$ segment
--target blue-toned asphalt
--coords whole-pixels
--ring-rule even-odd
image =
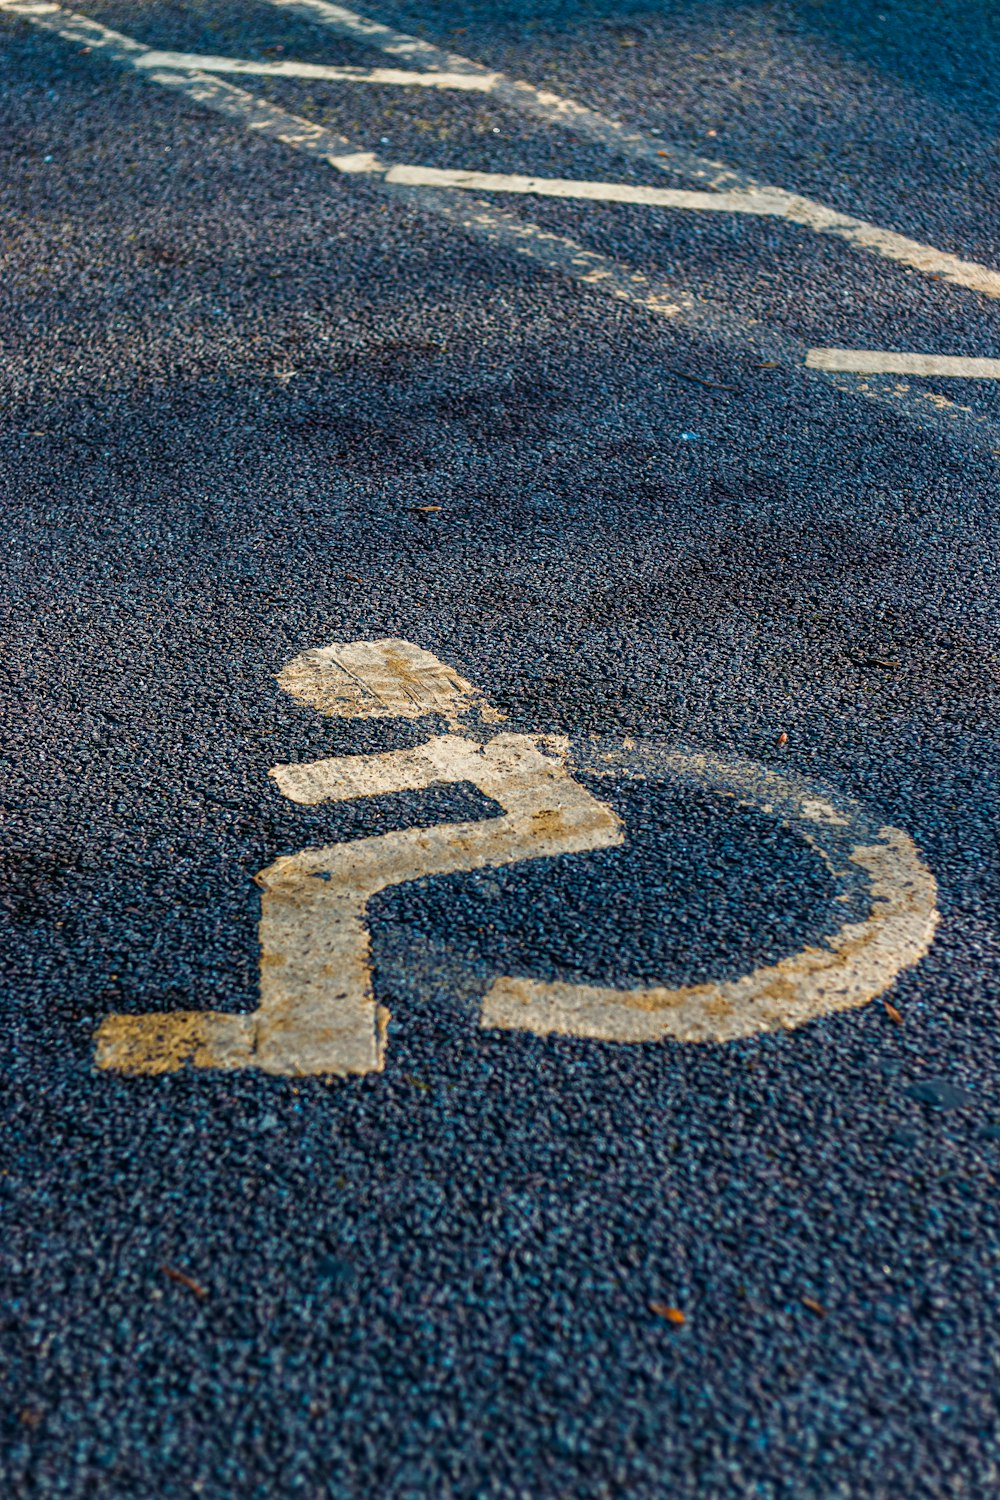
[[[2,636],[0,1491],[5,1497],[286,1497],[891,1500],[1000,1494],[998,917],[996,455],[611,302],[497,251],[10,17],[1,20]],[[929,956],[881,1001],[793,1032],[725,1045],[619,1045],[479,1031],[482,991],[501,972],[679,984],[746,972],[831,931],[833,881],[802,843],[761,813],[663,784],[600,786],[630,830],[624,849],[401,887],[373,904],[377,993],[393,1014],[386,1072],[346,1082],[198,1072],[127,1080],[93,1070],[93,1029],[109,1011],[254,1008],[259,868],[302,845],[491,812],[471,788],[304,810],[282,800],[265,774],[274,763],[416,744],[441,725],[325,720],[281,693],[274,674],[307,646],[391,634],[425,646],[481,687],[517,730],[650,738],[787,768],[910,833],[939,882],[942,922]],[[763,177],[969,258],[999,263],[1000,34],[986,4],[556,5],[417,4],[365,11]],[[1000,305],[779,223],[523,200],[511,210],[816,344],[996,355]],[[403,162],[642,181],[634,166],[481,99],[253,81],[245,85]],[[83,12],[159,47],[377,64],[383,57],[264,6],[101,0]],[[996,417],[995,385],[925,381],[927,387]]]

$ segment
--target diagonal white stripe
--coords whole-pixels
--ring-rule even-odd
[[[1000,360],[996,359],[871,350],[858,350],[835,348],[813,348],[808,351],[806,362],[808,368],[820,370],[981,379],[1000,379]]]
[[[438,71],[420,73],[404,69],[347,67],[286,60],[264,62],[250,59],[234,59],[221,56],[162,51],[150,51],[135,60],[135,66],[143,69],[166,68],[226,74],[273,77],[351,83],[360,83],[466,91],[488,92],[493,74],[475,75]]]
[[[515,80],[469,59],[393,29],[330,0],[268,0],[275,7],[298,14],[391,55],[422,66],[494,80],[486,91],[503,103],[597,141],[631,159],[645,161],[659,168],[681,173],[711,189],[764,195],[784,201],[786,218],[816,232],[840,238],[855,247],[994,298],[1000,298],[1000,272],[836,210],[816,200],[759,182],[750,174],[729,167],[630,128],[576,102],[522,80]]]
[[[989,421],[937,395],[889,385],[878,387],[862,377],[808,369],[806,347],[803,342],[704,302],[669,278],[650,276],[583,247],[578,243],[459,193],[386,181],[388,170],[373,154],[357,150],[347,139],[206,73],[142,69],[142,75],[187,97],[210,110],[238,121],[243,127],[313,157],[343,173],[366,175],[383,191],[414,202],[420,209],[505,250],[529,258],[537,265],[643,312],[677,321],[720,345],[750,350],[837,389],[893,409],[923,427],[994,447],[1000,446],[1000,435]],[[40,27],[131,67],[148,50],[131,38],[44,0],[0,0],[0,9],[19,15]]]

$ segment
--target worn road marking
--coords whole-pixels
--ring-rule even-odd
[[[360,151],[343,137],[208,74],[149,69],[142,76],[182,94],[203,107],[239,122],[244,128],[310,156],[343,173],[361,176],[434,216],[505,251],[529,258],[537,265],[654,316],[672,318],[717,344],[753,351],[758,359],[773,360],[845,393],[894,411],[920,427],[992,450],[1000,446],[1000,432],[993,421],[932,392],[911,392],[891,379],[881,381],[845,372],[808,371],[806,345],[799,340],[702,301],[672,278],[652,276],[587,249],[570,238],[542,228],[482,201],[450,191],[385,182],[388,169],[373,153]],[[15,14],[48,31],[130,67],[150,50],[132,39],[46,0],[0,0],[0,10]]]
[[[386,171],[384,180],[391,184],[543,196],[693,210],[782,216],[784,210],[780,200],[760,194],[735,192],[716,193],[586,180],[547,178],[528,175],[442,169],[399,164]]]
[[[417,878],[613,846],[623,839],[618,817],[567,774],[564,748],[521,734],[499,734],[486,743],[454,735],[437,736],[413,750],[328,759],[307,765],[275,767],[271,774],[284,796],[305,805],[470,781],[503,809],[502,817],[415,829],[318,848],[278,859],[256,878],[262,889],[260,928],[260,1003],[257,1012],[240,1015],[200,1011],[108,1016],[97,1031],[97,1066],[132,1073],[162,1073],[183,1067],[252,1068],[288,1075],[365,1073],[382,1069],[388,1016],[373,994],[367,904],[376,891]],[[418,647],[390,640],[339,645],[305,653],[284,669],[278,680],[297,697],[327,714],[380,717],[393,705],[409,718],[415,709],[458,717],[476,712],[481,700],[459,676]]]
[[[843,885],[842,898],[860,897],[869,910],[863,920],[848,922],[822,943],[733,980],[674,987],[652,985],[625,989],[504,976],[494,982],[484,1000],[480,1023],[485,1027],[555,1033],[621,1042],[647,1042],[667,1037],[688,1042],[727,1041],[763,1032],[793,1028],[824,1015],[864,1005],[888,989],[902,970],[915,964],[927,952],[937,925],[936,884],[908,834],[875,821],[854,802],[832,798],[807,784],[747,762],[726,762],[710,755],[685,753],[650,743],[627,749],[605,742],[592,742],[571,756],[572,769],[679,782],[766,811],[805,841]]]
[[[488,92],[500,102],[604,144],[631,159],[647,162],[663,170],[681,173],[716,190],[758,194],[783,200],[786,218],[818,233],[835,236],[858,248],[994,298],[1000,298],[1000,271],[940,250],[798,194],[762,183],[752,176],[630,128],[570,99],[497,71],[415,37],[407,35],[329,0],[268,0],[275,7],[321,23],[338,34],[361,41],[385,53],[428,67],[492,79]]]
[[[361,1074],[383,1068],[389,1015],[374,997],[367,904],[378,891],[418,878],[613,847],[626,840],[618,816],[574,778],[570,768],[603,775],[669,779],[760,808],[804,839],[842,884],[841,899],[863,898],[870,912],[863,920],[847,922],[829,941],[732,981],[683,987],[649,986],[625,990],[507,976],[495,980],[483,1002],[480,1025],[626,1042],[658,1040],[721,1041],[791,1026],[872,1000],[927,951],[937,923],[935,882],[906,833],[876,824],[859,807],[757,766],[648,745],[630,748],[593,740],[571,754],[568,741],[502,732],[485,741],[452,733],[433,737],[415,748],[274,767],[270,773],[284,797],[303,806],[471,782],[503,810],[497,818],[419,828],[301,851],[278,859],[261,873],[260,1004],[250,1015],[200,1011],[108,1016],[97,1031],[97,1066],[132,1073],[162,1073],[183,1067],[256,1068],[277,1074]],[[461,677],[427,652],[402,640],[342,643],[301,654],[277,678],[296,698],[329,715],[352,717],[435,714],[482,729],[484,699]]]
[[[807,367],[818,370],[980,379],[1000,379],[1000,359],[934,355],[902,352],[832,348],[814,348],[809,350],[806,359]]]
[[[279,685],[299,702],[307,703],[325,715],[348,718],[416,718],[434,714],[442,716],[453,727],[473,713],[483,722],[495,722],[501,717],[473,686],[427,651],[401,639],[386,639],[374,642],[363,641],[334,644],[302,653],[284,668],[278,678]]]
[[[352,67],[310,63],[291,60],[267,61],[165,51],[149,51],[135,59],[134,65],[141,69],[165,68],[190,71],[350,83],[359,83],[465,91],[489,92],[491,76],[439,71],[421,73],[405,69]]]

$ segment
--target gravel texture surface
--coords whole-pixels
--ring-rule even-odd
[[[712,341],[542,271],[15,19],[0,17],[0,327],[2,331],[2,997],[0,1474],[9,1497],[511,1497],[981,1500],[1000,1491],[998,1208],[997,506],[995,453]],[[798,838],[762,813],[658,783],[605,789],[631,832],[624,849],[424,882],[387,892],[372,905],[377,995],[394,1013],[386,1072],[348,1081],[196,1072],[131,1080],[94,1071],[93,1030],[107,1012],[255,1006],[258,869],[302,845],[490,814],[492,806],[466,786],[308,810],[283,801],[265,774],[274,763],[418,744],[441,723],[325,720],[281,692],[274,675],[305,647],[382,635],[417,641],[479,685],[518,731],[648,737],[756,761],[830,787],[912,836],[938,881],[942,923],[929,956],[881,1001],[791,1032],[725,1045],[618,1045],[479,1030],[478,1002],[501,971],[615,984],[730,977],[819,941],[835,926],[835,881]],[[377,16],[721,160],[971,259],[997,264],[1000,38],[994,9],[979,3],[493,4],[468,2],[376,10]],[[995,355],[1000,304],[776,221],[510,199],[501,206],[812,343]],[[404,162],[645,182],[635,164],[478,97],[246,80],[245,86]],[[84,12],[156,47],[376,65],[382,56],[261,4],[101,1]],[[996,382],[910,382],[995,419]]]

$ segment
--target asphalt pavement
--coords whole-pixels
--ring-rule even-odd
[[[81,7],[0,3],[1,552],[0,1493],[14,1497],[286,1497],[889,1500],[1000,1495],[998,633],[998,379],[820,368],[817,349],[991,360],[1000,355],[1000,23],[981,0],[778,0],[774,3],[383,3],[359,13],[307,0],[90,0]],[[364,909],[382,1068],[220,1066],[194,1047],[127,1069],[103,1065],[96,1035],[109,1016],[253,1015],[270,982],[261,918],[274,862],[312,848],[378,862],[409,829],[430,874],[374,877]],[[604,844],[536,841],[506,858],[463,856],[506,806],[487,780],[409,777],[375,757],[459,734],[469,746],[536,745],[551,782],[604,811]],[[391,641],[420,647],[482,696],[432,710],[309,658],[322,690],[296,691],[287,664],[331,643]],[[607,186],[780,195],[730,210],[608,199]],[[138,61],[147,52],[353,70],[339,79]],[[323,761],[326,800],[292,800],[271,768]],[[534,997],[522,1024],[490,1022],[489,987],[505,976]],[[357,75],[448,68],[459,84],[408,86]],[[383,788],[330,792],[348,757]],[[278,976],[328,940],[324,916]],[[524,191],[519,176],[592,186]],[[431,174],[493,173],[471,189]]]

